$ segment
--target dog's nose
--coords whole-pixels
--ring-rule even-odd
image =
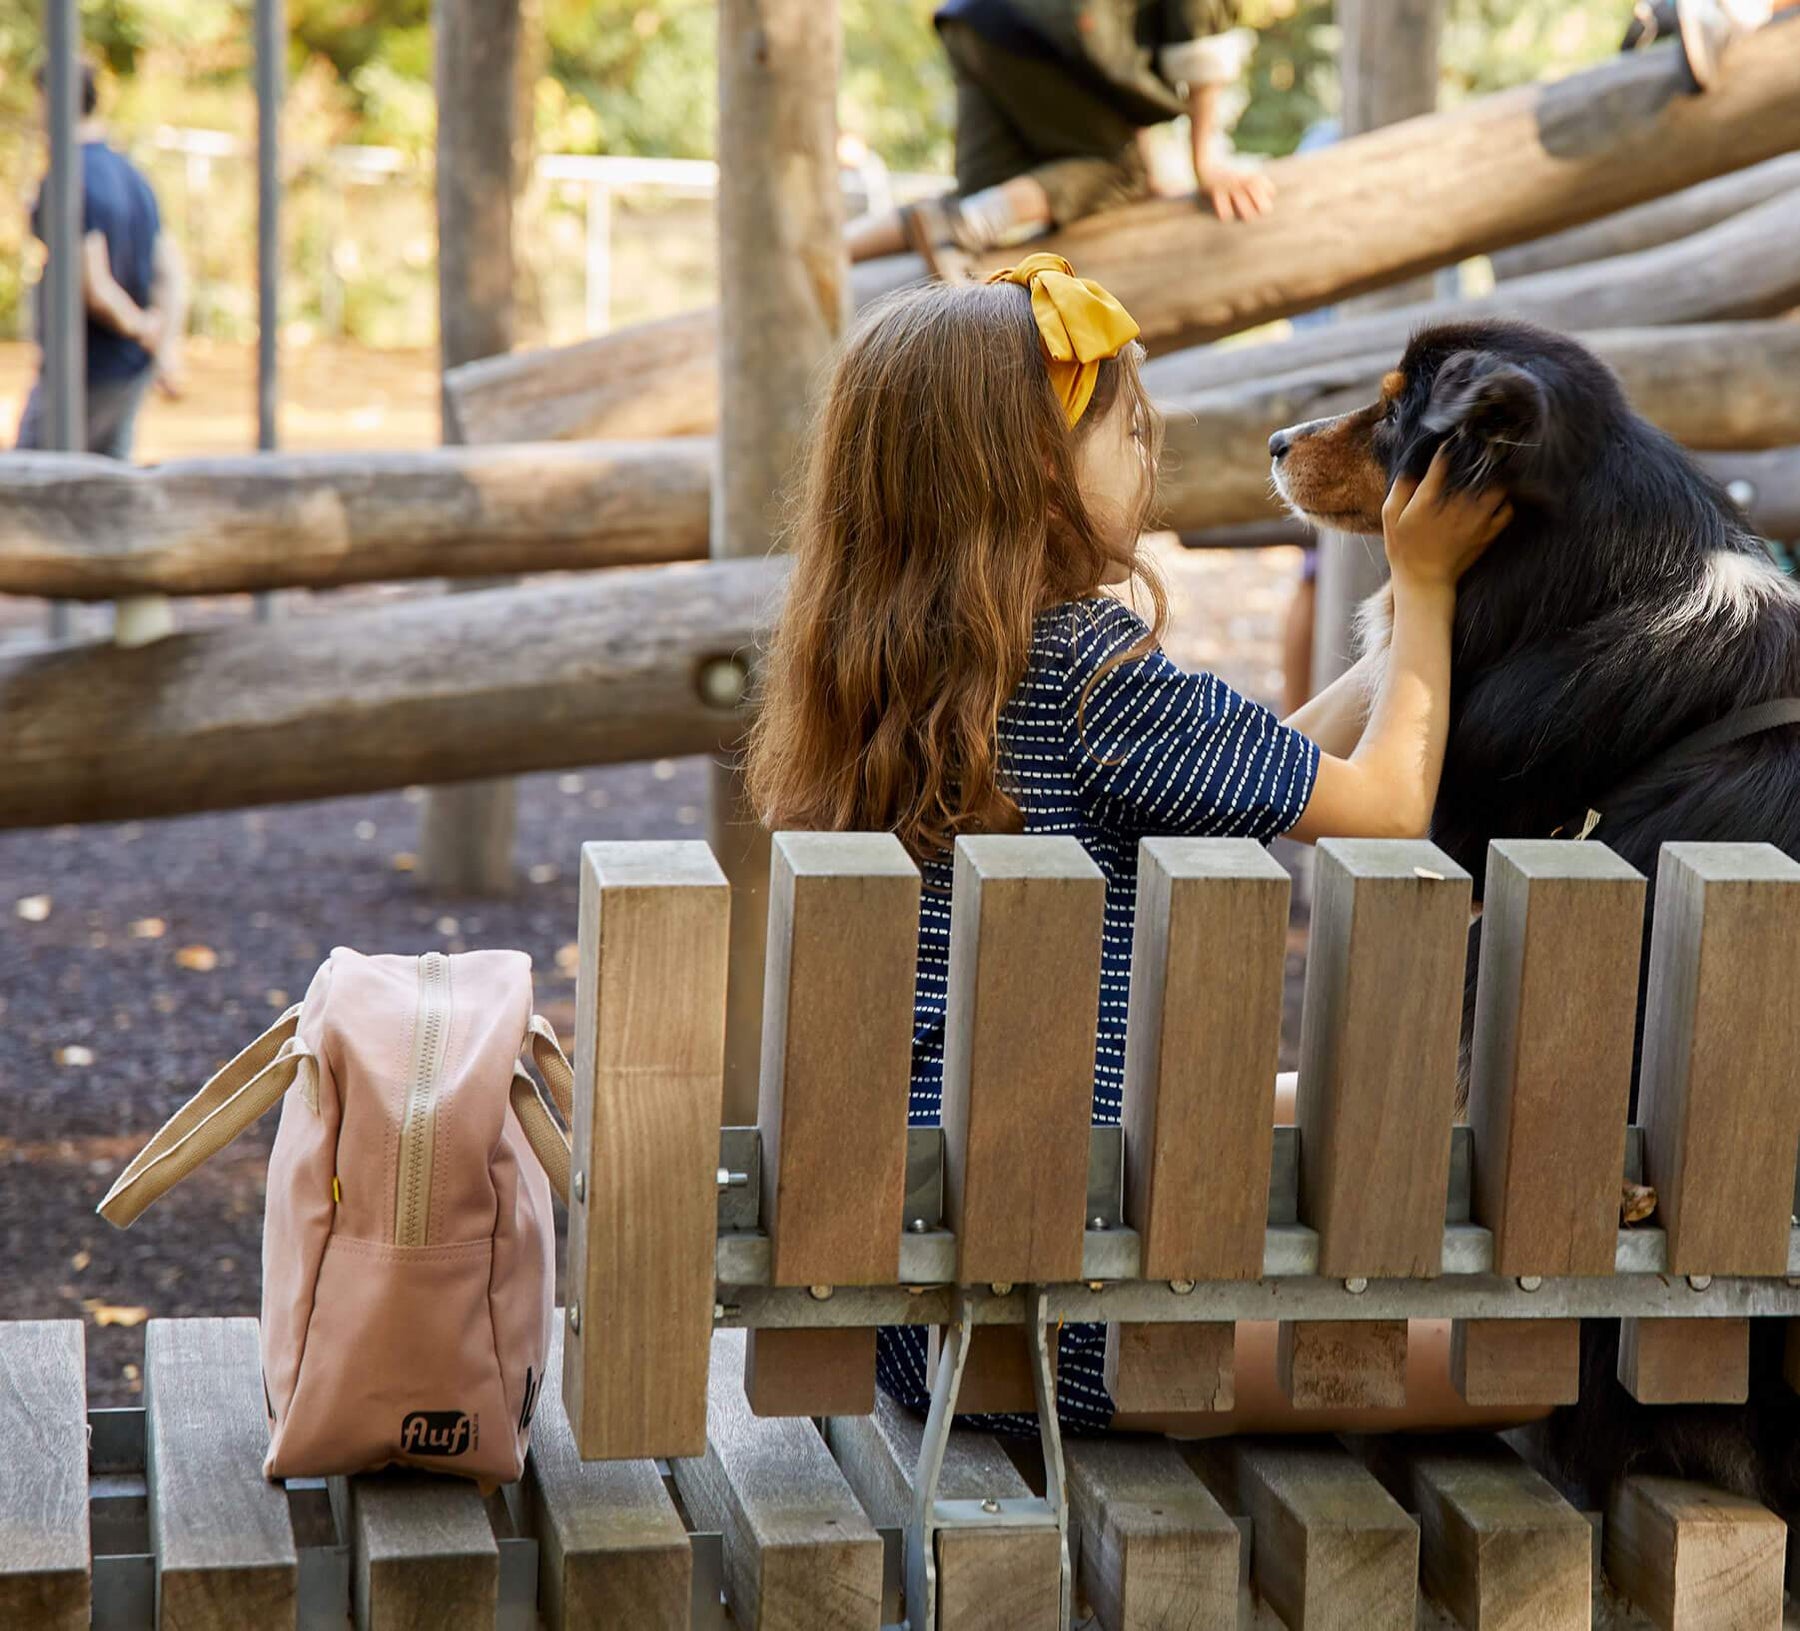
[[[1293,439],[1290,431],[1283,429],[1276,432],[1269,437],[1268,447],[1272,459],[1277,462],[1282,460],[1292,444]]]

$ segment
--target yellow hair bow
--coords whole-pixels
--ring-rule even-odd
[[[1078,423],[1092,399],[1100,362],[1115,357],[1139,334],[1139,326],[1121,304],[1097,282],[1077,278],[1069,261],[1058,255],[1042,251],[1028,257],[1014,267],[995,272],[986,280],[990,283],[1010,283],[1028,288],[1052,383],[1071,428]]]

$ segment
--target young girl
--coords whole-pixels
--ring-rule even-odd
[[[1140,381],[1136,322],[1097,284],[1078,279],[1061,257],[1039,253],[983,284],[935,285],[894,298],[867,315],[842,349],[818,424],[793,541],[794,562],[746,767],[754,806],[772,829],[893,830],[921,865],[923,875],[910,1110],[914,1125],[940,1119],[954,839],[980,832],[1074,833],[1106,876],[1102,977],[1096,1027],[1094,1121],[1119,1121],[1139,839],[1148,835],[1413,836],[1426,830],[1445,750],[1455,581],[1509,518],[1498,495],[1444,499],[1437,465],[1417,488],[1395,487],[1384,515],[1395,606],[1391,643],[1378,674],[1365,663],[1284,723],[1208,674],[1182,672],[1159,649],[1164,593],[1136,550],[1152,501],[1161,425]],[[1114,1415],[1101,1380],[1103,1328],[1069,1326],[1061,1334],[1058,1412],[1070,1426],[1105,1427]],[[888,1392],[921,1409],[928,1400],[923,1330],[884,1331],[879,1376]],[[1101,589],[1139,585],[1152,613],[1148,624]],[[1239,1396],[1262,1396],[1246,1373]]]

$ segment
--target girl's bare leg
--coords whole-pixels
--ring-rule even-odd
[[[871,211],[853,219],[847,225],[845,237],[849,258],[854,262],[905,252],[907,246],[901,224],[899,211]]]
[[[1115,1430],[1155,1431],[1186,1438],[1218,1437],[1249,1433],[1295,1433],[1490,1430],[1525,1424],[1550,1414],[1550,1407],[1475,1407],[1464,1402],[1450,1380],[1450,1322],[1446,1320],[1409,1320],[1404,1405],[1392,1409],[1298,1410],[1288,1401],[1277,1380],[1277,1322],[1238,1322],[1235,1339],[1235,1405],[1230,1411],[1121,1414],[1114,1418]],[[1276,1081],[1275,1120],[1279,1126],[1294,1120],[1295,1074],[1283,1073]]]

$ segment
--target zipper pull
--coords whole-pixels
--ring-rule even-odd
[[[339,1177],[334,1172],[331,1182],[331,1192],[334,1205],[341,1204],[341,1187]]]

